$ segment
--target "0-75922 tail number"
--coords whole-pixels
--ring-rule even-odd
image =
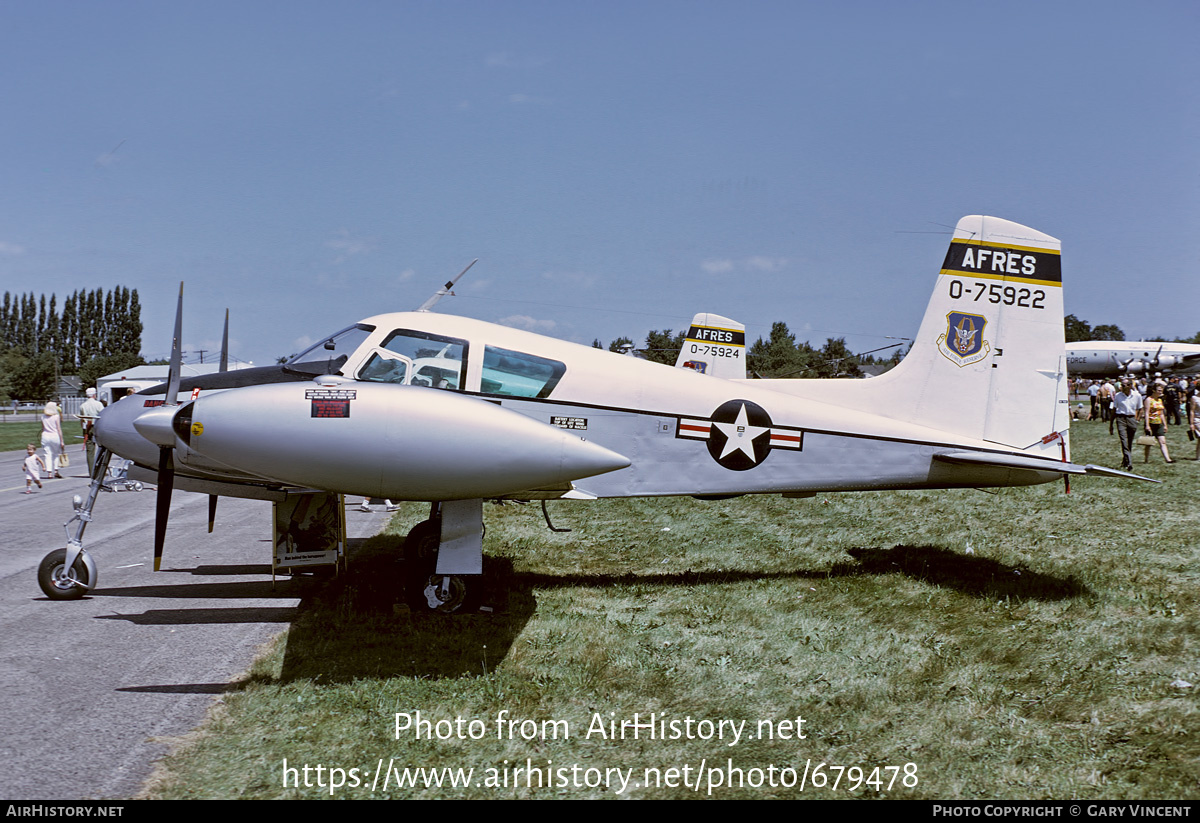
[[[971,298],[972,302],[977,302],[986,297],[988,302],[995,304],[1013,305],[1043,310],[1046,295],[1044,290],[975,281],[969,285],[958,279],[952,279],[949,283],[949,296],[953,299]]]

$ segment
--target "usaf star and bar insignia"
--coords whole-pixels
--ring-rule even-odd
[[[706,441],[709,453],[723,468],[738,471],[751,469],[763,462],[775,447],[800,451],[803,445],[803,431],[797,428],[773,426],[769,414],[760,406],[747,400],[730,400],[714,411],[710,419],[678,418],[676,438]]]

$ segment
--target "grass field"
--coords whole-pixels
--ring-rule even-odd
[[[42,428],[40,422],[22,422],[5,422],[0,425],[0,452],[24,450],[28,444],[40,445],[40,439]]]
[[[685,499],[550,503],[556,524],[575,531],[552,534],[535,505],[486,507],[485,565],[498,582],[488,596],[495,614],[446,618],[411,616],[396,606],[400,573],[394,548],[425,507],[404,509],[389,534],[367,541],[344,574],[305,600],[300,616],[200,730],[166,761],[146,795],[167,798],[442,797],[845,798],[1200,798],[1200,734],[1200,629],[1197,608],[1200,467],[1181,429],[1171,430],[1176,465],[1134,463],[1162,485],[1085,478],[1026,489],[822,495],[805,501],[762,496],[709,503]],[[1072,430],[1075,461],[1119,466],[1119,449],[1102,424],[1082,423]],[[473,770],[468,787],[395,785],[405,768]],[[652,712],[668,739],[600,734],[596,722],[646,721]],[[411,728],[396,733],[395,714],[432,722],[420,740]],[[387,787],[370,785],[380,764],[396,768]]]

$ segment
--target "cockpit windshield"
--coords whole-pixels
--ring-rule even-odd
[[[321,340],[290,359],[286,364],[289,369],[315,374],[336,374],[352,352],[358,349],[365,340],[374,330],[373,326],[359,323],[342,330]]]

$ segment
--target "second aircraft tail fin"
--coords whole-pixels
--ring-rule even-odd
[[[726,379],[741,379],[746,377],[745,352],[745,326],[735,321],[712,313],[697,313],[691,323],[675,366]]]

